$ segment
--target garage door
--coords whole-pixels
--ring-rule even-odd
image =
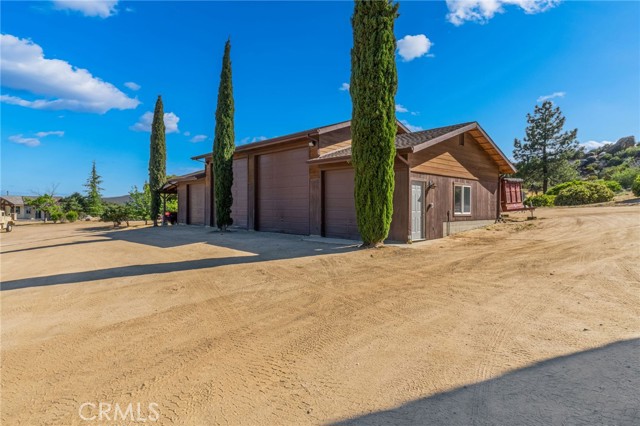
[[[257,167],[257,221],[256,228],[262,231],[309,235],[309,181],[307,159],[308,161],[308,147],[297,149],[262,155],[258,156]]]
[[[189,215],[188,220],[188,224],[195,225],[205,225],[205,186],[204,181],[200,183],[188,184],[188,200],[189,208],[188,213]]]
[[[354,169],[345,169],[343,170],[335,170],[323,172],[323,186],[324,198],[323,202],[324,210],[324,235],[327,237],[356,239],[360,239],[357,223],[356,216],[354,194]]]

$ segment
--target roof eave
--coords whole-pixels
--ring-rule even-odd
[[[442,135],[420,144],[414,145],[410,147],[410,152],[414,153],[430,147],[459,134],[461,134],[477,127],[477,123],[475,122],[468,125],[464,126]]]
[[[510,170],[506,171],[500,171],[506,174],[514,174],[518,171],[515,167],[502,151],[497,145],[478,123],[476,121],[476,127],[482,134],[503,159],[507,165]]]

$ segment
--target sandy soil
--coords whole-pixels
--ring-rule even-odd
[[[115,424],[81,419],[79,409],[82,403],[141,404],[144,418],[149,403],[158,403],[159,421],[147,424],[173,425],[254,424],[640,424],[640,206],[592,208],[538,209],[536,221],[503,224],[405,248],[363,250],[302,240],[294,236],[241,232],[224,235],[200,228],[179,227],[156,229],[141,227],[115,231],[96,223],[19,227],[1,237],[2,321],[1,419],[3,425],[80,425]],[[99,413],[85,405],[85,418]]]

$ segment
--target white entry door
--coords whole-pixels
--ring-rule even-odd
[[[412,189],[411,194],[412,198],[411,205],[412,206],[411,213],[411,237],[413,241],[421,240],[425,238],[424,235],[424,182],[412,182]]]

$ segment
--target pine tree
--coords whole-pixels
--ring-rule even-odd
[[[231,190],[233,182],[233,154],[235,149],[234,118],[234,106],[230,52],[230,40],[227,40],[224,51],[215,116],[216,120],[213,147],[214,179],[216,217],[217,226],[223,231],[234,222],[231,217],[231,210],[233,199]]]
[[[155,107],[151,130],[150,143],[149,178],[149,185],[151,193],[151,215],[154,226],[158,226],[157,218],[161,207],[161,196],[160,191],[166,180],[166,153],[165,130],[163,106],[161,95],[158,98]]]
[[[88,215],[96,217],[100,216],[103,211],[103,205],[101,193],[102,189],[100,185],[102,182],[101,176],[97,173],[95,160],[94,162],[93,160],[91,173],[84,186],[87,188],[86,205],[86,211]]]
[[[542,189],[543,193],[547,191],[551,177],[558,174],[561,168],[566,167],[567,158],[577,147],[577,129],[563,132],[565,118],[558,107],[553,108],[553,102],[545,100],[541,106],[535,106],[533,115],[527,114],[528,125],[525,132],[525,137],[523,142],[516,138],[514,142],[514,157],[518,164],[520,172],[527,181],[542,181]]]
[[[396,41],[393,33],[395,20],[398,15],[398,5],[388,0],[380,1],[356,1],[352,19],[353,35],[353,47],[351,51],[351,69],[350,92],[352,100],[352,160],[355,171],[355,196],[357,220],[359,231],[365,247],[379,245],[388,236],[393,210],[395,139],[397,128],[395,113],[395,96],[397,88],[397,73],[395,59]]]

